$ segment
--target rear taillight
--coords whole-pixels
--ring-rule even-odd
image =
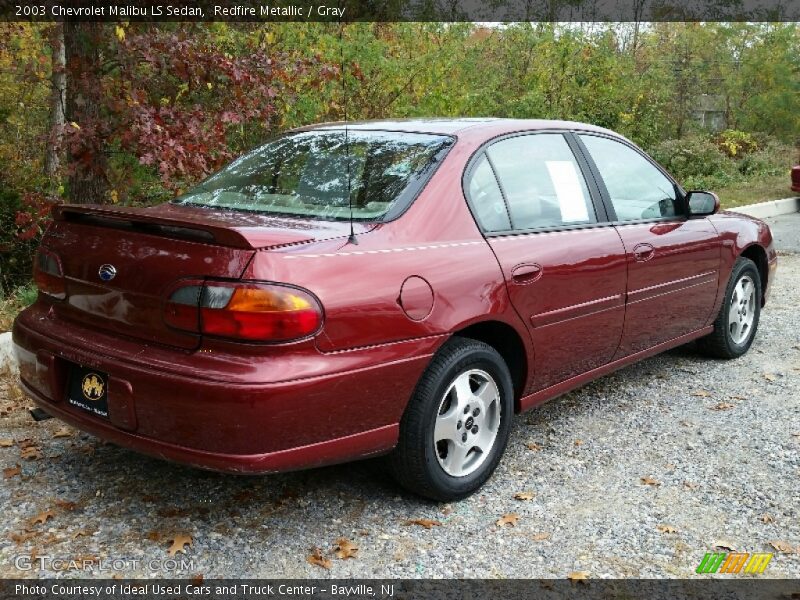
[[[34,280],[40,292],[61,300],[66,296],[64,275],[61,261],[57,254],[44,248],[39,248],[35,257],[34,264]]]
[[[164,312],[166,323],[175,328],[196,333],[233,339],[266,342],[283,342],[299,339],[317,333],[322,323],[322,309],[317,299],[308,291],[288,285],[256,282],[208,281],[191,280],[181,282],[169,293]]]

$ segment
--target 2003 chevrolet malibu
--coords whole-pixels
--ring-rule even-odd
[[[778,262],[768,225],[740,214],[720,212],[716,195],[686,191],[636,146],[612,131],[573,122],[484,119],[452,119],[327,124],[292,131],[243,156],[178,199],[143,209],[70,205],[58,206],[35,261],[39,299],[17,317],[13,332],[24,390],[47,412],[80,429],[144,453],[212,469],[239,472],[276,472],[385,454],[397,479],[409,489],[439,501],[466,497],[489,479],[507,445],[512,416],[620,367],[696,339],[700,349],[715,357],[734,358],[748,351]]]

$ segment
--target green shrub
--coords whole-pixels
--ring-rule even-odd
[[[715,141],[720,150],[729,157],[733,158],[737,158],[753,152],[759,149],[759,145],[755,136],[749,133],[737,130],[729,130],[721,131],[716,137]]]
[[[709,139],[697,136],[680,139],[666,140],[657,144],[651,150],[652,157],[681,182],[691,179],[714,177],[716,178],[735,177],[737,170],[733,160],[720,151],[719,147]]]

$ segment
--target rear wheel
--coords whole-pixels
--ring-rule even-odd
[[[507,444],[513,412],[513,387],[508,367],[494,348],[482,342],[463,338],[453,338],[438,352],[423,375],[401,421],[398,445],[390,457],[391,468],[397,480],[406,488],[423,496],[441,501],[457,500],[468,496],[482,486],[496,468]]]
[[[760,317],[762,291],[760,276],[756,265],[749,259],[740,257],[735,264],[730,277],[721,309],[714,323],[714,332],[697,341],[700,349],[711,356],[722,358],[736,358],[746,353],[752,343],[756,333]]]

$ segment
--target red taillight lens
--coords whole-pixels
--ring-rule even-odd
[[[165,320],[169,325],[181,329],[215,336],[252,341],[279,342],[298,339],[317,333],[322,323],[322,309],[315,297],[307,291],[286,285],[251,282],[187,281],[171,292],[165,308]]]
[[[62,299],[66,297],[65,283],[62,265],[60,259],[57,254],[44,248],[39,248],[34,261],[34,280],[39,290],[43,293],[58,299]]]

